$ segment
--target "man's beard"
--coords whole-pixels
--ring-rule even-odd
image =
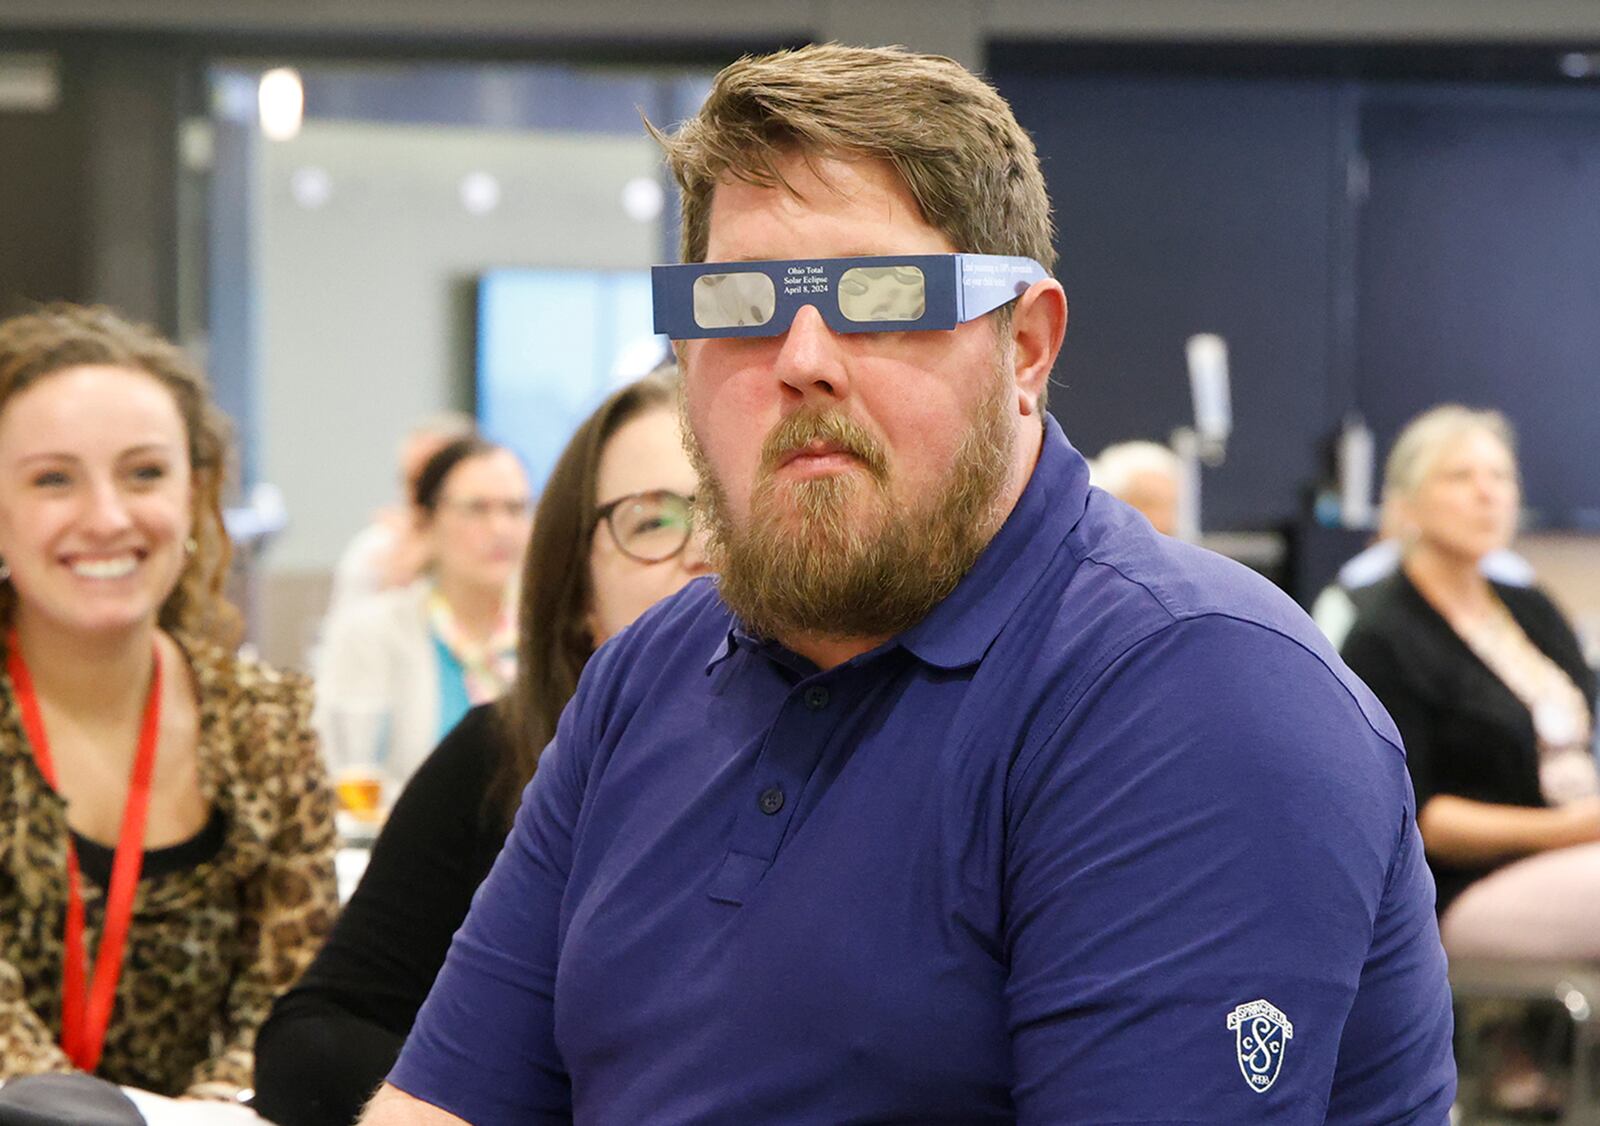
[[[726,497],[683,411],[684,440],[699,477],[698,514],[708,532],[710,562],[718,570],[720,595],[750,633],[763,637],[875,638],[896,635],[923,619],[967,574],[992,537],[1000,521],[999,501],[1012,466],[1013,434],[1007,414],[1010,384],[998,362],[944,479],[933,493],[902,508],[889,493],[890,468],[880,442],[841,411],[801,411],[786,418],[767,436],[743,528],[731,520]],[[861,464],[859,469],[808,480],[780,482],[774,473],[783,458],[817,440],[852,454]]]

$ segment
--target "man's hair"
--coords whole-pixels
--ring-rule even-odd
[[[719,73],[700,111],[669,136],[651,126],[682,193],[682,261],[705,261],[712,196],[718,181],[728,177],[759,185],[791,188],[779,171],[778,161],[789,154],[858,155],[886,160],[899,171],[929,225],[943,232],[959,252],[1033,257],[1050,271],[1056,260],[1047,191],[1033,143],[1002,97],[989,85],[949,58],[911,53],[899,48],[865,48],[826,44],[741,59]]]
[[[1090,463],[1091,483],[1120,498],[1125,495],[1133,479],[1140,474],[1151,473],[1163,475],[1175,481],[1180,478],[1182,471],[1181,461],[1169,447],[1150,441],[1134,440],[1115,444],[1107,447]]]
[[[1440,456],[1461,437],[1474,432],[1488,433],[1502,444],[1515,462],[1516,446],[1514,431],[1506,417],[1498,411],[1474,409],[1457,404],[1443,404],[1432,408],[1411,420],[1396,439],[1385,467],[1383,490],[1386,503],[1393,498],[1412,496],[1428,476]]]

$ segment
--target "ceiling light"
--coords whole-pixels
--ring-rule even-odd
[[[300,75],[295,69],[286,67],[270,70],[261,76],[258,87],[258,112],[262,133],[271,140],[284,141],[293,139],[300,131],[304,110],[304,90]]]

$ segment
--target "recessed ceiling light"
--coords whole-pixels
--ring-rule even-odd
[[[297,204],[308,210],[317,210],[326,205],[331,198],[333,187],[331,177],[325,169],[317,166],[305,166],[295,170],[291,176],[290,183],[291,194]]]
[[[1561,55],[1558,64],[1560,70],[1567,77],[1577,79],[1589,77],[1595,74],[1600,57],[1591,52],[1571,51]]]
[[[659,181],[650,177],[637,177],[630,180],[624,185],[621,196],[623,210],[632,219],[641,223],[653,222],[660,217],[664,206],[664,194]]]
[[[261,76],[258,86],[258,110],[260,126],[264,135],[275,141],[292,140],[299,132],[303,121],[304,105],[304,90],[300,75],[294,68],[283,67],[270,70]]]
[[[479,216],[489,214],[499,206],[502,194],[500,182],[491,174],[479,171],[468,174],[462,178],[459,187],[459,193],[462,206],[470,214]]]

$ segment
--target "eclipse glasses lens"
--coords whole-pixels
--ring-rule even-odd
[[[914,321],[922,317],[926,309],[926,282],[922,271],[915,266],[854,267],[841,274],[837,288],[837,307],[843,316],[853,322]],[[766,325],[776,313],[777,297],[774,282],[766,273],[752,272],[706,274],[696,279],[693,286],[694,319],[700,328],[709,330]]]

